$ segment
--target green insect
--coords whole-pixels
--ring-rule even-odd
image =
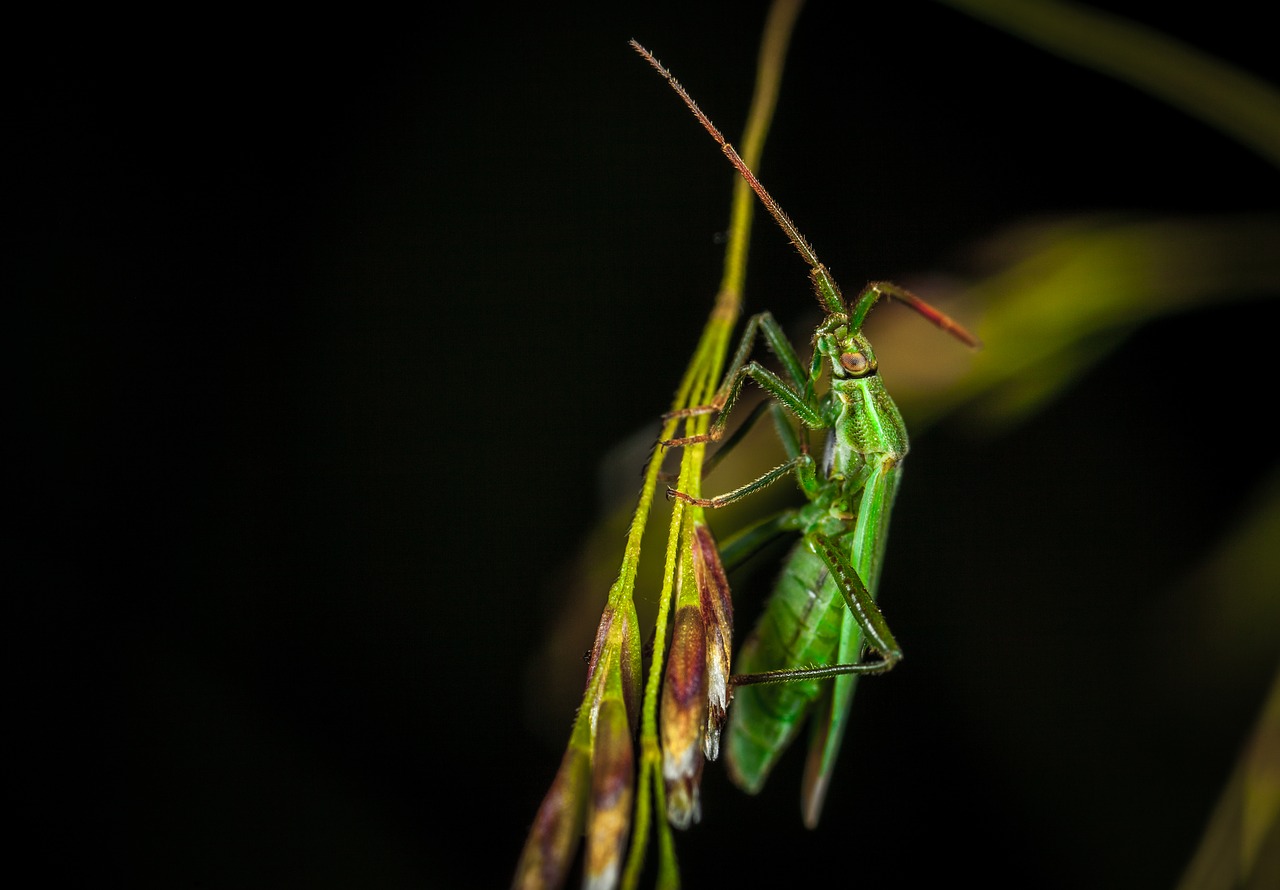
[[[705,508],[717,508],[742,499],[785,476],[794,475],[808,503],[765,521],[742,539],[753,543],[784,532],[797,532],[802,536],[787,558],[765,613],[738,655],[725,748],[731,778],[748,793],[757,793],[808,715],[813,728],[801,799],[804,823],[811,828],[817,825],[845,727],[858,676],[890,670],[903,655],[875,601],[892,509],[909,443],[904,423],[879,374],[875,353],[861,330],[870,310],[883,297],[899,300],[972,348],[980,342],[956,322],[905,289],[884,281],[868,284],[850,305],[809,244],[735,151],[671,74],[648,51],[633,41],[634,48],[669,81],[790,239],[808,265],[816,296],[828,314],[815,330],[811,360],[806,367],[770,312],[753,315],[712,404],[678,411],[672,416],[717,415],[707,434],[666,441],[669,447],[718,440],[748,378],[769,394],[789,461],[730,493],[701,499],[672,489],[671,496]],[[781,376],[748,359],[758,334],[763,337],[782,366]],[[818,461],[807,451],[807,429],[826,431],[826,446]],[[785,414],[800,421],[798,434]],[[829,375],[825,392],[818,384]]]

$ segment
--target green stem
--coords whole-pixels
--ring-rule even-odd
[[[641,722],[640,765],[631,846],[622,882],[624,888],[636,888],[645,857],[651,818],[657,822],[659,836],[659,887],[676,887],[679,880],[670,828],[666,821],[657,717],[674,580],[679,569],[680,541],[686,515],[698,517],[702,510],[675,503],[670,521],[663,586],[658,605],[652,660],[646,684]],[[725,365],[730,338],[740,314],[755,196],[740,178],[735,184],[723,278],[710,316],[673,401],[672,410],[710,403]],[[776,104],[787,48],[803,0],[774,0],[766,21],[758,62],[758,71],[741,154],[748,164],[758,164]],[[620,575],[610,594],[610,600],[633,596],[642,537],[663,462],[663,446],[657,444],[648,464],[641,496],[630,527]],[[681,490],[699,494],[706,445],[700,444],[683,449],[680,476]],[[682,419],[672,418],[663,424],[660,440],[671,439]],[[686,421],[696,433],[705,432],[710,418],[701,414]]]

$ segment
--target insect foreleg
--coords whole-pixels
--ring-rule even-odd
[[[727,437],[723,441],[713,454],[706,458],[703,465],[703,478],[709,476],[720,462],[726,456],[749,434],[760,417],[775,404],[768,400],[763,400],[755,406],[745,420]]]
[[[826,421],[817,405],[807,401],[788,386],[780,377],[753,360],[738,371],[731,383],[728,397],[718,417],[707,434],[667,440],[662,444],[671,447],[719,440],[723,434],[728,415],[738,398],[745,379],[751,378],[774,399],[807,426],[816,429],[826,427]],[[685,409],[692,412],[699,409]]]
[[[685,417],[718,412],[718,417],[707,434],[666,440],[664,444],[672,447],[710,441],[718,441],[723,435],[728,416],[739,397],[741,389],[747,378],[751,378],[807,425],[816,428],[825,425],[818,410],[814,394],[815,373],[813,368],[806,372],[794,348],[772,315],[766,311],[753,316],[749,321],[720,389],[709,405],[691,407],[667,413],[664,418]],[[747,363],[747,358],[754,346],[757,333],[762,335],[782,366],[786,380],[754,361]]]

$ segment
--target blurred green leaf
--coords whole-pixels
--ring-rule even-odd
[[[1280,96],[1274,86],[1147,26],[1098,9],[1052,0],[940,0],[945,3],[1055,53],[1130,84],[1215,127],[1280,167]]]

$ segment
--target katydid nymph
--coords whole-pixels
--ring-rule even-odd
[[[803,820],[812,829],[818,822],[847,721],[857,677],[891,670],[903,654],[875,601],[891,513],[909,443],[904,423],[878,372],[876,355],[861,330],[870,310],[883,297],[900,301],[967,345],[977,348],[978,340],[955,321],[906,290],[888,282],[871,282],[847,305],[836,282],[786,214],[675,78],[646,50],[633,40],[631,45],[666,78],[761,201],[806,262],[816,295],[827,315],[814,331],[812,356],[806,367],[773,316],[767,311],[751,317],[723,381],[710,405],[684,409],[667,416],[717,415],[706,433],[665,441],[671,447],[722,439],[729,415],[749,379],[766,392],[779,423],[789,460],[753,481],[719,497],[700,498],[672,489],[669,496],[709,509],[735,502],[786,476],[794,476],[808,503],[765,522],[753,534],[795,532],[801,537],[787,558],[762,618],[738,655],[725,747],[729,772],[735,783],[751,794],[761,790],[772,768],[808,716],[812,728],[801,798]],[[764,338],[781,365],[781,375],[748,358],[758,335]],[[808,454],[806,429],[826,432],[826,446],[819,460]],[[786,414],[800,423],[797,434]]]

